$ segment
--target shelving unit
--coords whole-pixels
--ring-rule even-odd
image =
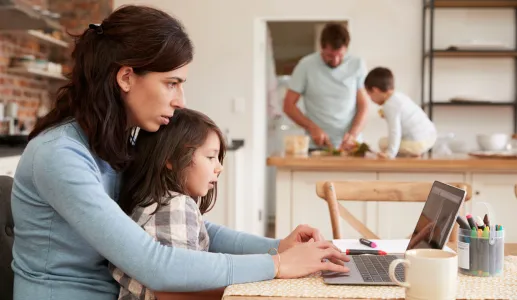
[[[486,9],[490,8],[494,9],[513,9],[515,13],[515,32],[517,41],[517,0],[423,0],[423,21],[422,32],[423,36],[422,47],[422,89],[421,94],[422,108],[426,109],[431,120],[433,119],[433,109],[435,106],[462,107],[481,107],[485,108],[494,107],[510,107],[513,111],[513,122],[514,132],[517,132],[517,48],[513,49],[482,49],[460,50],[448,48],[446,49],[434,49],[434,15],[436,9]],[[512,58],[514,61],[514,99],[510,99],[505,101],[464,102],[462,101],[446,102],[433,99],[433,85],[434,59],[460,59],[463,58]],[[426,100],[426,63],[429,67],[427,71],[428,81],[427,102]],[[426,38],[428,20],[427,15],[429,11],[429,36]],[[430,51],[425,48],[428,44]]]
[[[65,48],[69,48],[69,43],[59,39],[57,39],[47,34],[45,34],[39,31],[33,30],[30,30],[26,31],[27,36],[28,35],[38,39],[39,40],[48,44]]]
[[[14,0],[0,0],[0,33],[12,34],[14,36],[24,35],[37,40],[42,43],[61,48],[68,48],[70,44],[65,41],[56,38],[44,32],[63,32],[63,28],[56,19],[56,15],[47,10],[43,10],[38,6],[32,6],[23,2]],[[43,78],[60,81],[67,79],[62,74],[49,72],[44,70],[28,67],[16,67],[7,68],[8,73],[24,76],[37,76]]]
[[[492,106],[501,107],[513,107],[515,104],[515,102],[507,101],[496,101],[492,102],[486,101],[459,101],[457,102],[453,101],[449,102],[443,101],[433,101],[432,105],[435,106],[449,106],[480,107],[488,107]],[[424,105],[428,107],[430,106],[430,102],[426,102]]]
[[[15,0],[2,0],[0,3],[0,28],[3,29],[25,30],[36,29],[43,29],[41,30],[50,29],[61,30],[62,28],[58,21],[40,11],[34,7]]]
[[[47,78],[57,80],[66,80],[66,77],[58,73],[54,73],[41,70],[33,68],[28,68],[16,67],[14,68],[9,68],[8,71],[10,73],[20,75],[33,75]]]

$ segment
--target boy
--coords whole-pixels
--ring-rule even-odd
[[[365,80],[365,88],[372,101],[382,107],[382,115],[386,120],[388,124],[388,138],[381,138],[379,142],[380,151],[378,156],[386,158],[393,158],[397,156],[411,156],[415,157],[420,156],[432,148],[436,140],[436,129],[433,123],[419,106],[407,96],[395,90],[394,85],[394,78],[392,73],[388,68],[378,67],[369,72]]]

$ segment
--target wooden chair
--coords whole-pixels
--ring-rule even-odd
[[[344,207],[338,203],[338,200],[347,201],[367,201],[390,202],[425,202],[432,187],[432,182],[399,182],[377,181],[350,181],[330,182],[318,182],[316,185],[316,191],[317,195],[328,203],[329,210],[334,240],[342,238],[340,230],[339,221],[340,216],[346,221],[365,238],[372,239],[379,239],[379,237],[369,229],[360,221],[356,218]],[[465,202],[470,200],[472,195],[471,185],[464,183],[448,183],[448,184],[462,189],[466,191]],[[457,237],[457,224],[455,224],[453,231],[450,236],[450,241],[456,241]]]

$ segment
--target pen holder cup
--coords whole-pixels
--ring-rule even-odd
[[[458,230],[458,245],[457,249],[458,261],[458,267],[459,273],[467,275],[483,277],[491,277],[503,275],[504,265],[504,237],[505,233],[504,229],[498,231],[494,230],[484,231],[481,232],[472,230],[462,229]]]

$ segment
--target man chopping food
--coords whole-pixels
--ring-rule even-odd
[[[361,132],[365,123],[368,106],[368,96],[364,87],[364,81],[367,74],[367,69],[363,60],[347,53],[350,37],[347,28],[341,24],[328,22],[322,30],[320,40],[321,50],[303,57],[294,69],[284,101],[284,111],[293,121],[306,130],[311,137],[310,150],[327,149],[338,149],[344,151],[350,150],[356,145],[356,141],[362,142]],[[305,116],[296,105],[302,95],[306,114]]]

